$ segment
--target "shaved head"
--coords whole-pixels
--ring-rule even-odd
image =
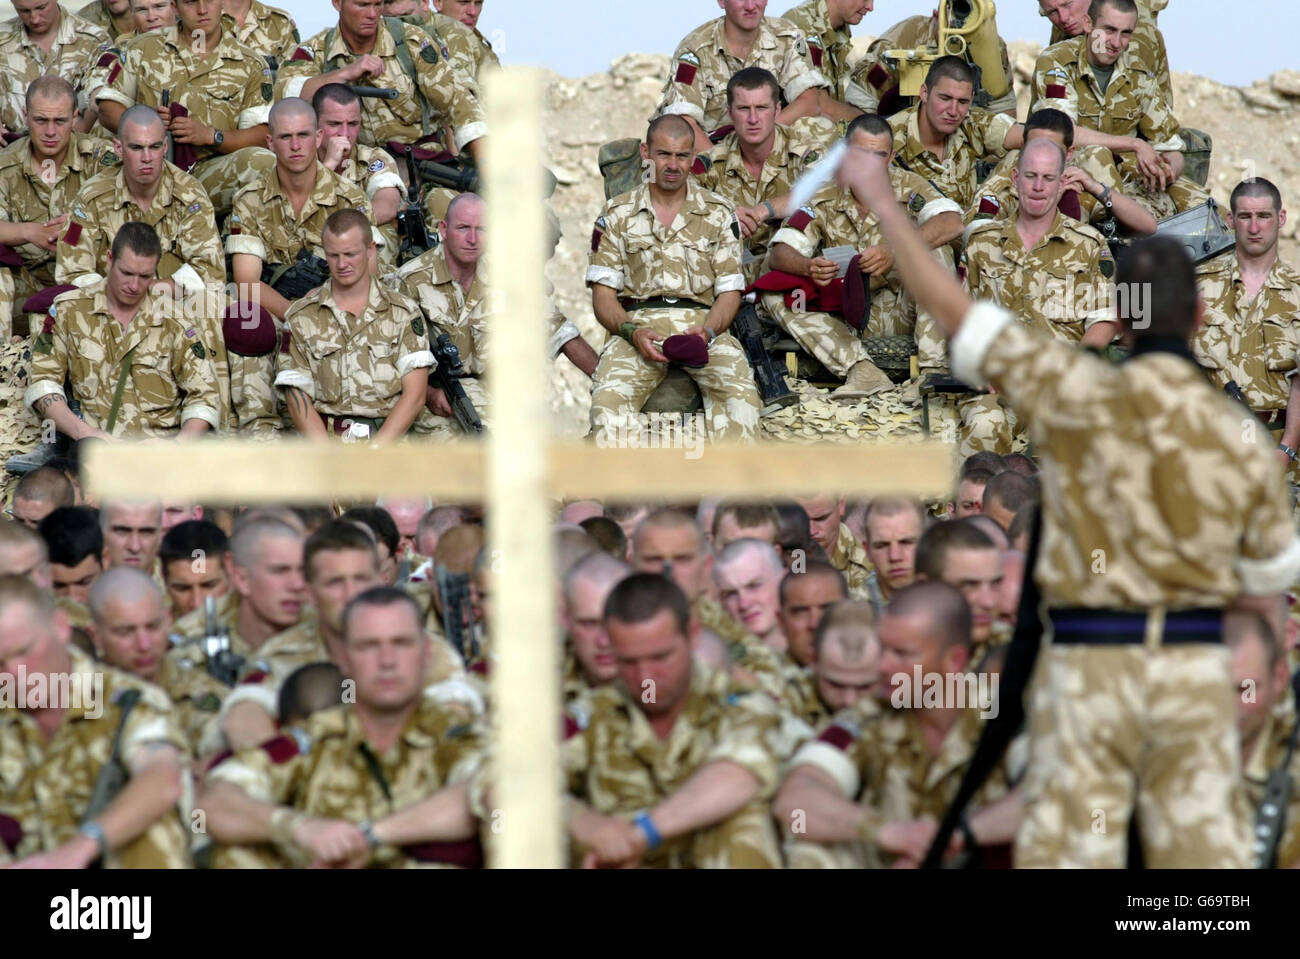
[[[93,619],[98,623],[103,623],[105,616],[105,608],[111,601],[129,605],[148,599],[154,599],[160,606],[163,601],[162,589],[150,576],[137,569],[126,567],[117,567],[106,571],[97,578],[91,589],[88,606]]]
[[[268,118],[268,123],[271,133],[275,133],[278,123],[283,119],[296,119],[307,118],[314,129],[317,125],[317,117],[309,102],[301,98],[295,97],[289,97],[279,101],[272,106]]]

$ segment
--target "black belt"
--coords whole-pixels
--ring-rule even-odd
[[[1053,627],[1052,642],[1064,644],[1140,644],[1145,642],[1149,612],[1131,612],[1073,607],[1049,609],[1048,615]],[[1166,612],[1161,639],[1162,644],[1206,642],[1221,642],[1223,610],[1207,608]]]
[[[621,298],[620,302],[626,312],[631,312],[644,309],[696,309],[708,311],[710,307],[692,299],[672,297],[655,297],[639,300],[631,298]]]

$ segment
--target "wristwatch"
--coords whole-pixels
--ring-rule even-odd
[[[381,843],[374,831],[374,825],[371,820],[367,819],[358,824],[358,829],[366,839],[370,849],[374,851]]]
[[[703,328],[708,338],[707,343],[711,346],[718,334],[704,324]]]
[[[91,821],[80,826],[78,831],[81,835],[89,837],[97,843],[98,851],[95,861],[102,861],[107,854],[108,850],[107,837],[101,826],[97,822]]]
[[[222,146],[224,142],[224,133],[220,130],[214,130],[214,140],[213,145],[218,148]]]
[[[622,323],[619,330],[620,335],[630,344],[635,345],[633,336],[639,327],[636,323],[630,321]]]
[[[1284,444],[1279,444],[1279,449],[1287,455],[1290,460],[1294,462],[1297,458],[1298,454],[1297,450]]]
[[[1103,190],[1099,198],[1103,203],[1107,210],[1113,209],[1113,204],[1111,198],[1112,189],[1106,185]]]

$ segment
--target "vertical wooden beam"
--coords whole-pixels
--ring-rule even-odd
[[[493,867],[555,868],[564,864],[557,735],[560,727],[558,648],[552,570],[548,471],[550,420],[546,322],[544,316],[544,213],[542,193],[542,77],[536,70],[510,68],[488,76],[485,96],[491,133],[485,167],[489,285],[500,298],[490,330],[487,390],[491,398],[487,464],[490,546],[493,558],[494,603],[492,685],[496,743],[495,821],[489,853]]]

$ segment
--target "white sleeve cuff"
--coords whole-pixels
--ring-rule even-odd
[[[832,777],[846,798],[855,799],[860,785],[860,776],[855,764],[844,751],[823,741],[816,740],[803,744],[790,762],[791,769],[801,765],[809,765],[826,773]]]
[[[444,704],[458,704],[466,707],[476,716],[483,716],[486,711],[486,704],[482,696],[474,686],[464,678],[454,676],[443,681],[425,687],[422,694],[425,699]]]
[[[228,255],[245,254],[254,256],[266,263],[266,248],[264,242],[259,237],[242,234],[231,234],[226,238],[225,251]]]
[[[399,176],[390,170],[386,170],[378,173],[369,180],[366,189],[367,198],[373,200],[374,195],[381,190],[387,188],[397,189],[400,194],[404,192],[405,186]]]
[[[624,277],[620,271],[605,267],[592,265],[587,268],[586,279],[587,284],[599,284],[620,291],[624,288]]]
[[[69,278],[69,281],[74,285],[80,288],[85,288],[104,279],[100,274],[92,272],[81,274],[76,277]]]
[[[715,296],[719,296],[725,293],[734,291],[739,292],[743,291],[746,286],[744,275],[738,273],[721,276],[715,279],[714,290]]]
[[[314,384],[310,376],[300,371],[291,369],[284,369],[277,372],[273,385],[276,388],[290,387],[299,389],[314,401]]]
[[[222,704],[218,714],[219,722],[224,720],[235,705],[245,702],[250,702],[256,704],[269,714],[273,719],[278,719],[278,690],[263,685],[251,684],[242,684],[235,687],[226,697]]]
[[[980,371],[989,348],[1005,326],[1015,321],[1013,314],[998,305],[988,302],[976,302],[967,314],[958,332],[949,345],[950,363],[953,374],[959,379],[973,387],[983,387],[985,383]]]
[[[564,345],[582,335],[574,323],[566,319],[553,333],[550,339],[550,351],[552,358],[557,357]]]
[[[1084,319],[1084,325],[1085,331],[1089,330],[1095,325],[1100,322],[1115,320],[1115,314],[1109,309],[1102,308],[1085,314]]]
[[[1035,106],[1035,111],[1046,108],[1052,108],[1060,111],[1064,113],[1073,121],[1077,124],[1077,110],[1074,104],[1069,99],[1053,98],[1045,98],[1038,101]]]
[[[1157,152],[1180,152],[1186,149],[1186,145],[1180,135],[1176,135],[1167,140],[1152,144],[1153,149]]]
[[[431,351],[425,350],[416,352],[400,357],[397,363],[397,370],[400,378],[417,369],[434,367],[435,359]],[[280,383],[277,377],[277,386]]]
[[[217,765],[206,774],[206,779],[211,782],[218,781],[231,784],[239,788],[252,800],[265,803],[273,803],[264,777],[243,763],[236,760],[228,760]]]
[[[206,290],[206,285],[198,273],[190,264],[186,263],[174,272],[171,278],[174,283],[178,285],[187,293],[200,292]]]
[[[279,99],[294,98],[301,98],[301,93],[307,82],[311,77],[305,76],[300,77],[291,77],[285,81],[283,96]]]
[[[1287,547],[1277,556],[1263,560],[1256,560],[1240,557],[1234,562],[1241,584],[1242,591],[1249,595],[1267,595],[1283,591],[1295,584],[1300,577],[1300,538],[1293,536]]]
[[[785,87],[784,92],[787,102],[792,102],[809,89],[818,88],[825,88],[830,91],[830,83],[819,69],[815,68],[796,77]]]
[[[214,432],[219,430],[220,423],[217,411],[208,405],[198,405],[183,408],[181,414],[181,421],[182,425],[189,420],[198,419],[208,423]]]
[[[850,80],[844,97],[847,104],[857,107],[865,112],[872,113],[878,112],[879,99],[855,81]]]
[[[989,130],[990,136],[993,142],[985,145],[998,156],[1005,155],[1005,138],[1018,122],[1014,118],[1003,113],[993,113]]]
[[[259,125],[267,124],[269,120],[270,104],[247,109],[241,112],[237,119],[237,129],[241,130],[250,129]]]
[[[918,225],[923,225],[932,218],[943,213],[954,212],[961,216],[963,212],[959,205],[953,200],[946,197],[942,197],[931,201],[924,206],[919,213],[917,219]]]
[[[812,243],[804,233],[791,227],[782,227],[774,235],[770,245],[774,246],[779,243],[783,243],[789,246],[801,255],[810,258],[814,256],[815,249]]]
[[[458,151],[463,150],[467,144],[484,137],[488,134],[488,126],[486,122],[476,121],[464,125],[454,130],[454,141]]]
[[[53,381],[43,380],[30,383],[24,393],[24,402],[26,406],[31,407],[42,398],[49,395],[65,396],[63,385]]]
[[[702,108],[684,99],[680,99],[666,105],[660,113],[664,115],[678,115],[690,117],[695,120],[703,129],[704,123],[704,113]]]
[[[96,102],[107,100],[121,104],[124,108],[130,108],[135,103],[123,93],[106,84],[100,87],[96,92]]]

